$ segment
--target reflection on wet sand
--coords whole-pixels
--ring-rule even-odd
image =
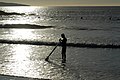
[[[44,79],[40,78],[42,79],[36,78],[32,78],[28,77],[18,76],[8,75],[0,74],[0,79],[5,80],[52,80],[50,79]]]

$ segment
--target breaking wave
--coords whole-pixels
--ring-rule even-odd
[[[22,13],[10,12],[0,11],[0,15],[24,15],[26,14]]]
[[[35,41],[22,41],[16,40],[18,41],[14,40],[8,40],[0,39],[0,43],[13,44],[24,44],[28,45],[26,44],[31,45],[41,45],[52,46],[56,46],[54,45],[59,44],[58,46],[62,46],[57,42],[49,42]],[[79,47],[86,48],[84,47],[89,48],[120,48],[120,45],[110,44],[98,44],[90,43],[92,44],[84,43],[67,43],[67,46],[70,47]]]
[[[55,26],[43,26],[32,24],[8,24],[2,25],[1,23],[0,28],[21,28],[34,29],[38,29],[51,28]]]

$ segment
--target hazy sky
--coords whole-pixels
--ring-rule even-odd
[[[0,0],[0,2],[9,2],[20,3],[27,4],[35,6],[54,6],[59,5],[57,6],[62,5],[67,5],[82,6],[120,6],[120,0]]]

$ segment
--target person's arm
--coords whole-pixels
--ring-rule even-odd
[[[60,44],[62,41],[61,37],[59,40]]]

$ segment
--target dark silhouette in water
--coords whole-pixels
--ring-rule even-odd
[[[61,52],[62,56],[62,63],[65,63],[66,61],[66,47],[67,37],[66,39],[65,34],[61,34],[62,39],[60,38],[59,40],[60,44],[62,47],[62,54]]]
[[[83,19],[83,17],[80,18]]]
[[[109,20],[112,20],[112,17],[109,17]]]

